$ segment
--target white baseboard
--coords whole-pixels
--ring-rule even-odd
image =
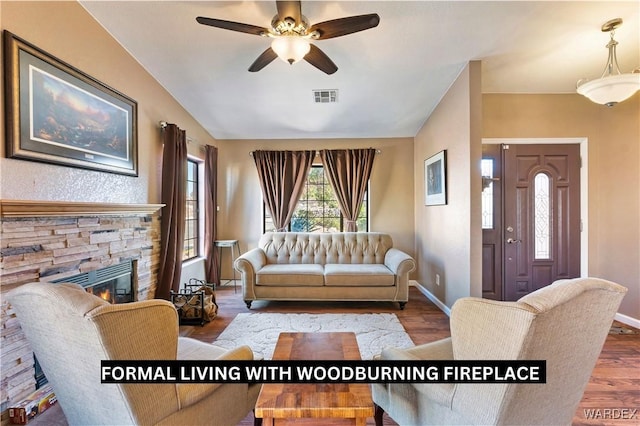
[[[449,307],[442,302],[426,288],[421,285],[421,284],[414,280],[410,280],[409,285],[415,287],[432,302],[442,311],[448,316],[450,317],[451,312]]]
[[[449,307],[442,302],[426,288],[421,285],[421,284],[414,280],[410,280],[409,285],[415,287],[441,310],[449,317],[451,312]],[[640,320],[623,314],[617,313],[614,319],[622,323],[640,330]]]
[[[640,329],[640,320],[623,314],[617,313],[614,318],[616,320],[629,326],[633,327],[637,329]]]

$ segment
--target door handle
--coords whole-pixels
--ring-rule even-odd
[[[508,238],[507,241],[508,244],[513,244],[523,242],[519,239]]]

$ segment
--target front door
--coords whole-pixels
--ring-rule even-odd
[[[525,295],[560,279],[578,277],[580,273],[580,157],[578,144],[522,145],[521,144],[502,145],[504,210],[503,227],[504,284],[503,300],[516,300]]]
[[[483,240],[483,297],[499,300],[517,300],[523,296],[562,278],[580,277],[580,148],[578,144],[557,144],[531,145],[512,144],[485,146],[483,150],[483,165],[492,171],[483,170]],[[486,220],[487,208],[491,204],[491,220]]]

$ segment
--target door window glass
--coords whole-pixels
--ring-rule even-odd
[[[550,180],[548,175],[544,173],[538,173],[534,179],[534,218],[535,238],[534,251],[536,259],[550,259]]]

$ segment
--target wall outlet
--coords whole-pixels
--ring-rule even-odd
[[[438,285],[439,287],[440,283],[440,276],[441,275],[437,274],[435,276],[435,281],[436,285]]]

